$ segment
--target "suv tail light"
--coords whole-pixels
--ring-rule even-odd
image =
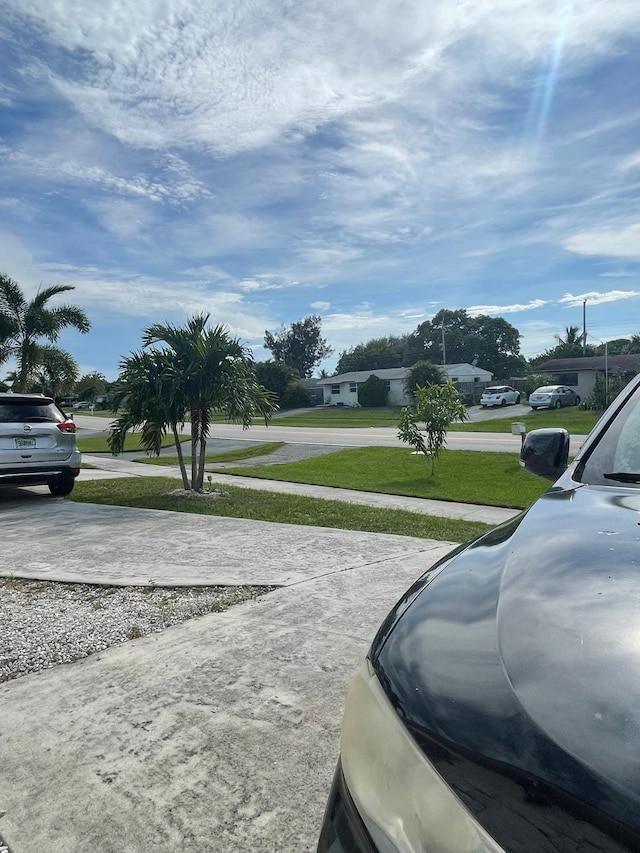
[[[57,424],[58,429],[62,432],[67,433],[76,433],[76,425],[74,421],[69,419]]]

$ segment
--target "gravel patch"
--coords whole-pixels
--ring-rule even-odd
[[[226,586],[169,588],[153,586],[139,587],[120,587],[22,580],[10,578],[0,580],[0,682],[74,661],[113,646],[163,629],[203,614],[222,611],[233,605],[259,596],[276,588],[271,586]]]

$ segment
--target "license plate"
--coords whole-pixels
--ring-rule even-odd
[[[32,448],[36,447],[36,438],[15,438],[15,446],[17,449]]]

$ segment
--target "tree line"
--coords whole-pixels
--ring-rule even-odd
[[[584,344],[578,326],[569,326],[557,337],[556,344],[528,361],[520,353],[520,331],[503,318],[480,315],[470,316],[465,309],[442,309],[432,319],[420,323],[414,331],[404,335],[373,338],[340,353],[334,374],[398,367],[412,367],[409,392],[419,385],[436,383],[444,376],[437,366],[460,363],[476,364],[489,371],[499,380],[532,374],[541,362],[554,358],[567,358],[604,353],[604,345]],[[117,394],[117,383],[109,383],[101,373],[93,372],[80,377],[77,363],[71,354],[57,344],[63,329],[73,328],[84,335],[92,326],[84,309],[69,303],[55,304],[56,298],[75,289],[69,285],[56,285],[39,290],[33,299],[28,301],[17,282],[0,272],[0,365],[12,357],[17,367],[6,378],[5,389],[10,386],[15,392],[40,391],[59,399],[73,394],[93,402],[100,396]],[[309,405],[310,393],[304,381],[334,351],[322,334],[320,315],[311,315],[273,332],[265,329],[264,346],[272,355],[271,359],[255,362],[247,349],[241,357],[250,360],[258,385],[269,391],[282,409]],[[640,353],[640,334],[607,342],[608,354]],[[240,343],[228,335],[229,357],[239,357],[234,347]],[[370,389],[373,396],[381,389]],[[150,339],[143,348],[152,346]]]

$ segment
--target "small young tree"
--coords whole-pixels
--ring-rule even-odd
[[[450,382],[444,385],[416,386],[413,407],[402,408],[400,422],[398,428],[398,438],[414,447],[416,452],[429,456],[431,460],[431,476],[435,471],[435,462],[446,442],[446,432],[451,423],[456,420],[465,421],[468,417],[466,408],[459,398],[454,384]],[[419,425],[424,423],[424,434]]]
[[[357,393],[359,406],[370,408],[383,407],[387,405],[388,392],[386,383],[375,374],[371,374],[364,383],[359,384]]]

